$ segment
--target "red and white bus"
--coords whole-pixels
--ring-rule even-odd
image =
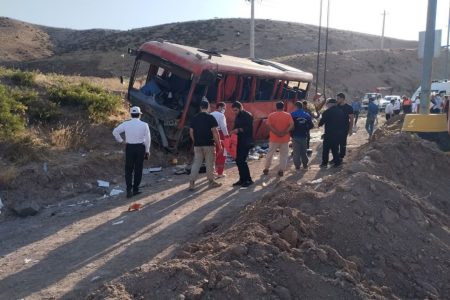
[[[216,52],[160,41],[151,41],[143,44],[137,51],[130,50],[136,57],[129,84],[128,93],[128,100],[134,105],[139,105],[145,113],[144,120],[148,122],[152,132],[153,139],[166,148],[172,150],[189,141],[188,137],[189,119],[199,111],[199,103],[204,96],[209,100],[213,110],[216,102],[225,102],[228,108],[226,114],[228,126],[233,127],[234,115],[230,109],[231,103],[237,100],[243,103],[245,109],[254,115],[254,136],[256,141],[263,141],[268,139],[268,129],[265,123],[269,113],[275,111],[275,103],[280,100],[285,101],[287,110],[291,112],[295,101],[306,99],[309,87],[313,78],[312,74],[286,65],[271,61],[259,59],[240,58],[221,54]]]

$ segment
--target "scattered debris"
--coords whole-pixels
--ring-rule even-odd
[[[110,184],[108,181],[101,180],[97,180],[98,186],[98,187],[102,187],[109,188]]]
[[[129,212],[134,211],[140,210],[142,208],[142,204],[138,203],[134,203],[130,205],[128,209]]]
[[[162,167],[154,167],[150,168],[147,168],[143,169],[143,174],[146,175],[150,174],[151,173],[161,172],[162,171]]]
[[[319,178],[319,179],[314,180],[309,183],[314,184],[322,183],[323,182],[323,178]]]
[[[124,191],[120,189],[112,189],[110,192],[109,196],[116,196],[122,193],[124,193]]]

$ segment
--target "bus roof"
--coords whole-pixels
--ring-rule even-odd
[[[252,75],[260,77],[274,78],[283,80],[311,82],[313,78],[312,74],[283,64],[267,60],[243,58],[220,54],[192,47],[166,42],[154,41],[150,41],[143,44],[138,50],[144,52],[160,57],[185,69],[197,75],[201,74],[203,70],[209,70],[221,73],[230,73],[246,75]]]

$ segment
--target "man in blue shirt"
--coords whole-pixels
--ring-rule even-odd
[[[294,123],[294,128],[292,132],[293,152],[293,159],[295,167],[298,171],[300,169],[300,165],[302,162],[304,170],[308,168],[307,143],[308,138],[310,129],[314,127],[311,116],[303,110],[303,105],[299,100],[295,104],[297,110],[291,113]]]
[[[354,98],[351,105],[353,109],[354,115],[354,126],[356,127],[359,115],[361,108],[361,103],[359,99],[358,98]]]
[[[369,135],[369,139],[371,138],[374,130],[374,125],[376,118],[377,120],[377,115],[379,111],[379,107],[374,102],[374,98],[369,98],[368,111],[367,115],[366,126],[365,127]]]

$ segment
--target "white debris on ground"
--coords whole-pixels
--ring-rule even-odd
[[[99,187],[103,187],[108,188],[110,185],[111,184],[107,181],[101,180],[97,180],[98,186]]]

